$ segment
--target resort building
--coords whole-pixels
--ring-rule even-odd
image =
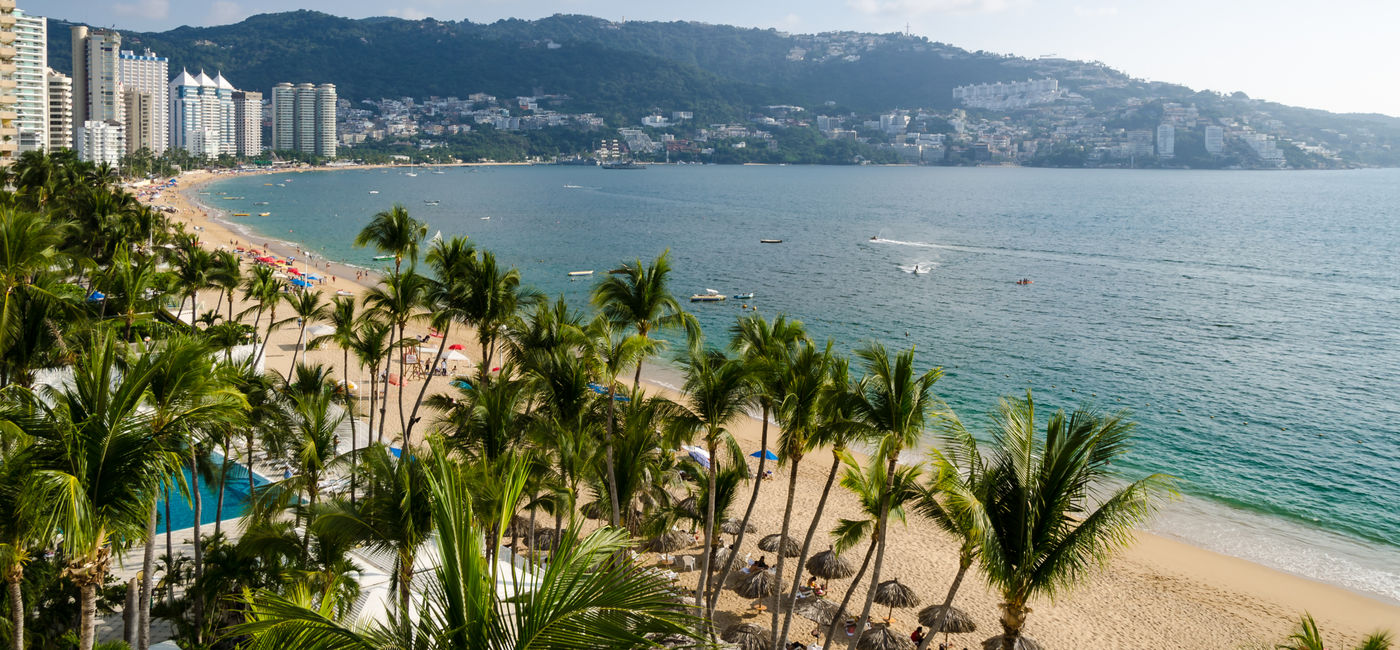
[[[71,78],[52,69],[48,69],[46,74],[48,111],[48,150],[53,151],[73,148],[73,103]]]
[[[337,138],[336,133],[336,114],[337,94],[334,84],[320,84],[302,83],[295,86],[284,82],[276,85],[272,91],[272,150],[295,151],[330,158],[336,157]]]
[[[18,19],[14,0],[0,0],[0,167],[10,165],[15,161],[19,138],[16,108],[17,98],[17,83],[14,78],[17,68],[15,60],[17,53],[14,43],[16,37],[15,30]]]
[[[1164,123],[1157,128],[1156,134],[1157,156],[1164,159],[1174,157],[1174,142],[1175,128],[1172,124]]]
[[[88,120],[76,129],[75,140],[80,159],[96,163],[106,163],[116,167],[119,163],[125,151],[124,135],[126,131],[121,124],[111,120],[105,121]]]
[[[121,37],[118,32],[100,29],[92,30],[85,26],[72,26],[73,105],[74,125],[83,125],[87,122],[113,122],[124,126],[124,104],[120,90],[120,55]]]
[[[129,50],[121,51],[119,55],[120,74],[119,79],[127,112],[127,144],[130,154],[145,147],[154,155],[161,155],[166,149],[170,131],[169,120],[170,104],[166,101],[169,76],[167,58],[157,56],[148,48],[140,56]],[[149,105],[149,111],[139,115],[132,115],[129,110],[134,106]]]
[[[184,149],[193,155],[211,158],[224,154],[236,155],[236,120],[234,96],[236,89],[220,74],[212,79],[202,71],[197,75],[190,75],[186,69],[169,82],[170,146]]]
[[[237,155],[245,157],[259,156],[262,152],[262,93],[252,91],[234,91],[233,98],[235,117],[235,147]]]
[[[17,137],[17,154],[33,150],[45,150],[48,138],[47,78],[47,52],[46,21],[44,17],[27,15],[17,8],[13,13],[15,19],[13,40],[15,69],[11,76],[14,84]]]

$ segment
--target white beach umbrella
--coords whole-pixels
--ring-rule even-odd
[[[314,338],[322,336],[326,336],[334,334],[336,331],[334,327],[322,324],[310,325],[306,330],[306,334],[308,338]]]

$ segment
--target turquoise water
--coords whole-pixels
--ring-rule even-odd
[[[249,499],[246,468],[242,464],[231,463],[225,487],[223,521],[239,518],[247,511]],[[191,502],[173,490],[168,521],[163,498],[158,505],[158,532],[163,533],[167,530],[182,530],[194,527],[194,515]],[[199,487],[202,495],[200,525],[214,523],[217,519],[218,484],[201,480]],[[192,485],[190,469],[184,469],[183,476],[186,486]],[[266,479],[255,473],[254,484],[260,486],[267,483]],[[218,462],[217,455],[214,462]]]
[[[373,213],[399,201],[444,235],[465,234],[523,272],[530,285],[583,303],[593,280],[569,281],[566,271],[610,269],[620,260],[672,250],[675,293],[754,291],[763,313],[786,312],[847,349],[874,337],[897,347],[917,343],[921,362],[945,367],[937,391],[970,423],[981,423],[998,396],[1034,389],[1041,405],[1128,408],[1140,423],[1138,447],[1120,469],[1133,477],[1158,470],[1180,476],[1186,499],[1172,507],[1157,526],[1190,542],[1400,601],[1400,441],[1400,328],[1399,171],[1253,173],[1086,170],[659,166],[638,173],[564,167],[448,169],[442,174],[365,170],[237,178],[213,186],[245,201],[207,201],[229,211],[262,200],[273,216],[236,219],[271,236],[296,240],[331,258],[374,266],[371,252],[351,247],[352,237]],[[733,302],[689,305],[712,336],[719,336],[742,310]],[[759,238],[782,238],[781,245],[760,245]]]

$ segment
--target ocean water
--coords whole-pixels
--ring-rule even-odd
[[[522,271],[528,284],[583,304],[594,279],[569,280],[567,271],[607,271],[620,261],[671,250],[676,294],[753,292],[763,314],[785,312],[846,351],[872,338],[897,347],[917,345],[920,364],[945,368],[936,390],[971,426],[981,426],[998,397],[1033,390],[1041,407],[1128,409],[1139,424],[1136,447],[1119,468],[1129,478],[1162,471],[1179,477],[1183,496],[1154,523],[1155,529],[1186,541],[1394,601],[1400,601],[1400,281],[1400,170],[1268,173],[1089,170],[675,166],[627,172],[575,167],[452,168],[441,173],[363,170],[241,177],[209,186],[242,201],[203,199],[214,208],[272,215],[234,219],[268,238],[294,240],[329,258],[375,267],[373,252],[351,246],[354,234],[376,212],[399,202],[443,235],[464,234]],[[734,302],[689,305],[711,337],[722,337],[742,308]]]

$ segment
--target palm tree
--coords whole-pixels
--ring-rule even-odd
[[[244,283],[244,300],[256,301],[256,306],[248,309],[257,311],[253,325],[255,332],[265,311],[269,312],[269,319],[265,336],[261,346],[259,345],[252,363],[256,368],[262,359],[274,328],[281,324],[276,321],[276,307],[281,300],[282,282],[274,276],[271,267],[260,265],[254,267],[252,274],[247,277]]]
[[[655,345],[646,347],[646,357],[660,352],[662,343],[651,338],[657,330],[684,328],[691,339],[699,335],[699,325],[693,316],[685,312],[667,286],[668,278],[671,271],[669,251],[660,254],[648,268],[640,259],[622,265],[594,287],[591,300],[604,317],[619,325],[632,326],[638,335]],[[637,359],[633,389],[639,387],[643,359]]]
[[[406,380],[406,346],[413,344],[406,337],[407,324],[417,316],[424,299],[425,291],[428,287],[427,278],[416,273],[411,266],[407,271],[393,274],[383,280],[382,285],[371,288],[365,296],[366,307],[378,312],[392,324],[397,331],[395,348],[399,350],[400,371],[398,397],[400,432],[407,431],[403,402]],[[391,367],[392,360],[386,358],[386,367]],[[385,423],[381,420],[381,433]],[[385,386],[386,402],[388,388]]]
[[[226,321],[230,322],[234,321],[234,292],[242,285],[243,277],[240,260],[233,252],[226,250],[219,250],[213,253],[213,264],[209,274],[210,285],[220,289],[221,297],[227,303],[227,314]]]
[[[733,441],[727,426],[745,415],[746,410],[754,401],[753,377],[751,368],[719,351],[704,349],[702,340],[697,337],[691,341],[687,355],[680,360],[685,378],[683,389],[686,411],[677,420],[676,425],[685,430],[688,436],[702,436],[709,458],[707,477],[708,492],[704,525],[704,549],[701,575],[698,582],[695,603],[698,609],[704,602],[706,622],[712,620],[713,607],[709,603],[711,545],[716,531],[715,498],[717,450],[721,444]]]
[[[34,281],[36,275],[56,266],[58,253],[57,246],[62,242],[63,230],[43,215],[7,207],[0,207],[0,288],[4,293],[4,300],[0,307],[0,353],[7,352],[12,343],[11,333],[16,326],[17,313],[16,292]]]
[[[966,493],[958,496],[981,535],[978,565],[991,587],[1002,595],[1002,648],[1013,650],[1030,611],[1027,603],[1036,596],[1058,594],[1072,588],[1093,567],[1107,561],[1115,551],[1131,542],[1133,527],[1150,518],[1161,498],[1172,491],[1172,478],[1157,473],[1115,490],[1106,484],[1111,477],[1110,464],[1128,450],[1133,425],[1122,412],[1108,416],[1084,407],[1068,415],[1058,410],[1047,421],[1043,439],[1036,434],[1034,402],[1029,390],[1025,399],[1002,398],[992,422],[990,448],[969,451],[978,480],[991,487],[981,501]],[[970,436],[963,444],[978,445]]]
[[[152,364],[140,362],[124,373],[120,372],[119,348],[110,334],[97,339],[74,367],[73,387],[48,391],[48,402],[36,401],[38,411],[26,430],[36,440],[26,455],[35,468],[32,488],[56,510],[55,522],[64,533],[64,546],[68,564],[63,573],[80,589],[79,650],[91,650],[95,641],[96,591],[106,576],[114,550],[142,538],[151,503],[158,497],[160,484],[181,467],[181,456],[150,435],[150,416],[140,411],[147,396]]]
[[[318,527],[331,529],[376,551],[393,553],[395,559],[394,584],[398,591],[398,614],[401,620],[407,620],[410,609],[411,586],[417,552],[428,540],[432,532],[433,518],[428,485],[426,449],[415,449],[405,446],[399,458],[394,458],[386,446],[376,445],[365,449],[361,470],[368,484],[366,497],[354,503],[335,501],[315,519]]]
[[[446,438],[445,444],[468,456],[493,462],[505,455],[524,438],[532,413],[524,407],[530,396],[531,387],[529,383],[515,376],[514,366],[507,364],[497,373],[491,373],[482,367],[467,386],[456,388],[456,395],[436,395],[427,400],[430,406],[441,413],[438,426]]]
[[[25,566],[31,558],[30,550],[48,543],[52,535],[51,518],[47,516],[45,504],[26,502],[34,495],[24,487],[31,481],[30,468],[17,461],[23,458],[28,442],[0,451],[0,511],[8,514],[0,520],[0,575],[6,583],[11,610],[11,637],[13,650],[25,650],[24,632],[26,623],[26,612],[22,588]],[[13,413],[6,416],[7,424],[13,423]]]
[[[297,342],[288,371],[287,380],[291,381],[292,370],[297,366],[297,356],[305,340],[305,331],[310,324],[326,319],[330,314],[328,305],[322,299],[322,293],[318,290],[303,289],[282,295],[298,318],[299,330]]]
[[[777,379],[784,370],[794,346],[808,338],[801,321],[790,321],[783,315],[778,316],[770,323],[756,313],[739,319],[731,329],[731,349],[740,355],[755,376],[755,398],[761,410],[761,450],[768,450],[769,417],[778,401],[782,399],[782,391]],[[735,538],[734,548],[741,548],[750,520],[758,499],[762,481],[755,480],[742,520],[740,532]],[[729,562],[719,573],[718,583],[723,585],[734,564]],[[767,455],[760,455],[756,476],[764,476],[766,469]],[[718,598],[717,591],[711,598]]]
[[[446,341],[454,323],[466,322],[469,317],[470,301],[470,289],[463,280],[469,274],[474,258],[474,250],[465,237],[454,237],[448,240],[437,240],[427,256],[427,261],[436,279],[426,279],[423,294],[423,303],[430,313],[430,324],[441,334],[442,340],[428,368],[436,369],[446,351]],[[404,444],[410,444],[412,430],[418,420],[417,413],[424,399],[430,380],[425,380],[420,388],[403,433]]]
[[[379,376],[382,364],[386,362],[395,347],[392,324],[382,320],[373,311],[361,314],[354,329],[353,336],[348,342],[348,349],[356,358],[360,366],[369,370],[370,396],[370,417],[366,431],[374,433],[376,412],[380,418],[379,437],[377,441],[383,443],[383,403],[387,398],[387,377],[385,382],[386,392],[382,395],[379,390]]]
[[[566,535],[546,566],[505,575],[508,564],[490,561],[486,547],[499,548],[503,533],[527,481],[528,463],[518,458],[495,472],[503,498],[492,500],[493,512],[476,513],[472,469],[456,464],[449,453],[433,450],[429,472],[434,528],[439,532],[434,574],[418,608],[417,620],[402,623],[413,627],[413,647],[429,650],[500,650],[530,647],[609,648],[650,646],[647,635],[687,634],[687,628],[696,625],[693,618],[677,607],[664,581],[617,560],[630,543],[624,531],[604,528],[575,543],[573,535]],[[231,631],[249,637],[251,649],[296,647],[311,650],[362,650],[409,647],[399,627],[393,623],[354,628],[334,617],[335,602],[315,601],[308,592],[294,592],[290,595],[259,591],[244,598],[250,610],[248,621]],[[490,537],[480,521],[496,522],[496,534]]]
[[[213,257],[191,240],[176,251],[174,278],[176,285],[183,289],[180,312],[184,313],[184,305],[187,297],[190,305],[190,326],[192,333],[195,329],[195,319],[197,292],[211,286],[211,274],[215,269]]]
[[[471,263],[464,281],[464,291],[468,297],[465,311],[467,321],[475,327],[481,350],[481,366],[490,368],[496,340],[517,317],[520,309],[539,303],[543,298],[542,294],[522,285],[519,270],[515,268],[503,269],[497,263],[494,255],[488,251],[479,251]]]
[[[351,297],[338,296],[333,298],[325,318],[330,322],[334,331],[329,334],[313,338],[308,344],[307,348],[316,348],[328,341],[336,344],[342,351],[342,376],[347,415],[351,431],[351,501],[355,501],[355,474],[357,445],[357,428],[355,418],[355,410],[358,404],[358,391],[352,389],[353,384],[349,358],[351,349],[355,346],[357,335],[356,329],[361,320],[357,312],[355,299]]]
[[[417,261],[418,247],[426,236],[428,226],[411,217],[404,205],[396,204],[389,210],[375,214],[370,222],[356,236],[355,245],[361,247],[372,245],[382,253],[395,255],[395,275],[399,274],[404,258],[409,259],[411,267]]]
[[[1322,635],[1314,618],[1309,614],[1305,613],[1300,620],[1298,629],[1288,639],[1285,643],[1274,647],[1278,650],[1326,650]],[[1394,642],[1392,636],[1389,632],[1379,631],[1367,636],[1360,644],[1356,646],[1354,650],[1390,650]]]
[[[856,351],[856,356],[863,361],[866,373],[852,391],[850,408],[853,418],[863,422],[878,439],[881,455],[889,465],[886,474],[889,481],[894,481],[900,453],[905,449],[916,448],[921,440],[928,419],[935,407],[937,398],[932,394],[932,386],[941,376],[941,369],[933,369],[917,375],[914,369],[914,349],[900,352],[892,362],[885,348],[876,342]],[[875,590],[873,586],[879,584],[886,546],[887,522],[883,514],[877,531],[878,547],[866,601],[849,646],[853,650],[867,625]]]
[[[860,504],[862,519],[840,519],[836,528],[832,532],[835,537],[833,548],[837,554],[842,554],[868,537],[870,541],[859,569],[849,584],[837,612],[846,611],[854,591],[861,583],[887,531],[887,527],[891,519],[903,523],[905,519],[905,504],[917,499],[920,493],[917,481],[922,472],[922,466],[900,466],[889,464],[881,454],[871,458],[864,467],[848,454],[842,454],[842,462],[845,466],[841,479],[841,486],[856,496]],[[828,628],[822,647],[828,647],[839,621],[834,618]],[[868,591],[873,592],[878,582],[871,580]]]
[[[167,284],[165,275],[157,270],[155,259],[149,256],[139,255],[134,257],[125,249],[121,249],[114,256],[112,265],[108,300],[104,300],[104,306],[111,301],[114,293],[121,298],[121,316],[125,324],[125,333],[122,340],[130,341],[132,328],[138,315],[151,311],[160,299]]]
[[[282,481],[282,487],[294,493],[306,492],[308,510],[314,510],[320,495],[320,481],[327,467],[336,455],[336,430],[345,417],[344,412],[332,415],[333,394],[330,389],[293,395],[292,416],[293,436],[292,440],[293,464],[297,472],[292,478]],[[307,548],[309,537],[303,540],[303,546]]]
[[[606,485],[610,500],[610,525],[618,527],[621,515],[614,452],[616,419],[617,383],[623,369],[636,363],[645,355],[647,340],[639,335],[626,335],[619,331],[613,323],[606,318],[595,317],[589,324],[585,332],[584,354],[598,383],[606,388],[607,408],[604,420],[605,424],[604,452]]]

